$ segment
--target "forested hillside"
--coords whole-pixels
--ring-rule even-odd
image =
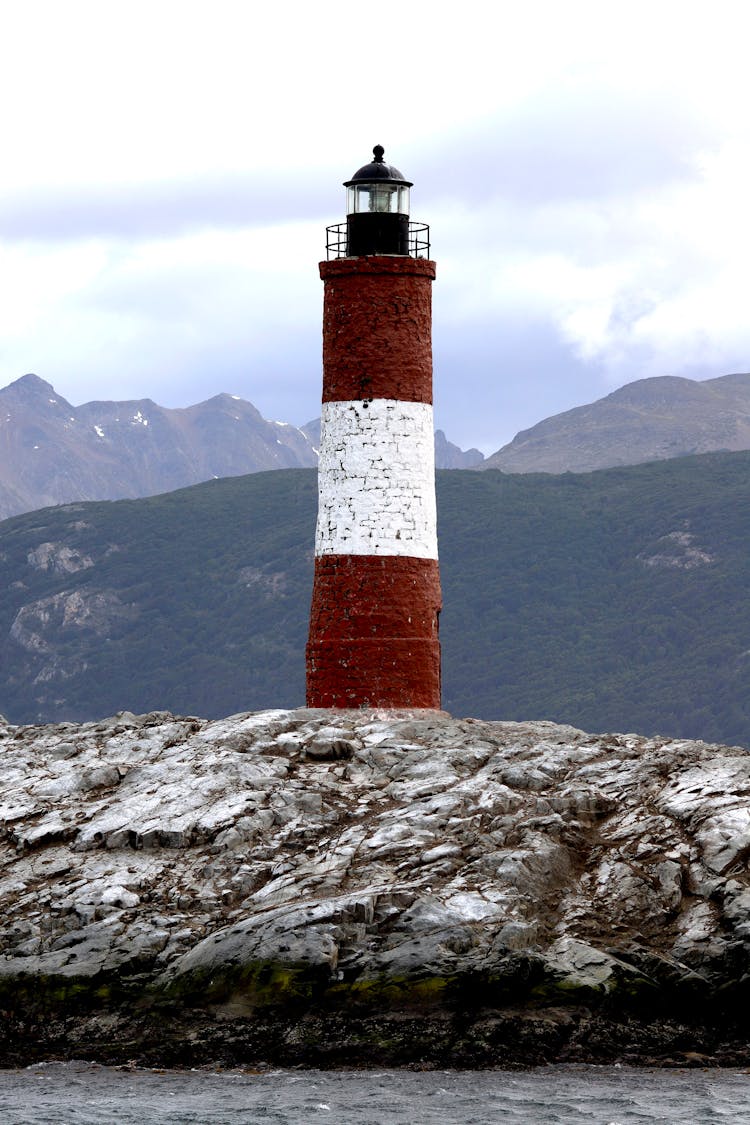
[[[593,731],[624,729],[750,744],[750,453],[699,456],[581,475],[438,473],[439,527],[444,603],[442,622],[445,708],[459,716],[566,721]],[[314,470],[289,470],[221,480],[143,500],[78,504],[31,513],[0,523],[0,710],[14,722],[99,717],[125,708],[138,712],[156,709],[215,716],[241,710],[301,704],[304,698],[304,651],[311,584],[316,485]]]
[[[445,659],[446,707],[459,713],[518,719],[531,716],[570,722],[589,730],[630,730],[750,744],[750,453],[701,456],[587,474],[541,475],[445,474],[440,486],[445,611],[442,631]]]

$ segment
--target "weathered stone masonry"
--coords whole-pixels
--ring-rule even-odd
[[[437,558],[433,422],[431,405],[375,398],[371,400],[325,403],[322,412],[322,433],[319,466],[319,509],[316,538],[316,554],[385,554]]]
[[[320,273],[325,285],[323,323],[323,359],[324,373],[323,402],[366,399],[371,397],[432,404],[431,284],[435,277],[435,263],[429,260],[384,255],[361,258],[345,258],[320,263]]]
[[[323,262],[319,268],[325,285],[323,340],[324,374],[314,588],[308,649],[308,707],[440,707],[440,656],[437,622],[441,604],[436,531],[432,398],[431,285],[435,275],[435,262],[403,256],[380,255]]]

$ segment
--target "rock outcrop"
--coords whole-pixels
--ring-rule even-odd
[[[221,721],[123,713],[101,723],[16,728],[0,721],[2,862],[1,878],[0,1058],[5,1064],[52,1056],[174,1064],[207,1061],[331,1064],[510,1065],[557,1059],[732,1062],[742,1058],[750,1037],[747,1003],[750,938],[750,754],[743,749],[625,735],[592,735],[556,724],[484,722],[436,713],[299,710],[240,714]]]

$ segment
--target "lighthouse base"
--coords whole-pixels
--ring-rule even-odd
[[[386,556],[351,556],[329,555],[316,558],[310,636],[307,648],[307,706],[317,708],[414,708],[441,709],[440,650],[438,635],[438,616],[442,604],[437,560]]]
[[[440,654],[437,642],[406,638],[382,640],[375,639],[350,642],[333,641],[312,643],[307,646],[308,676],[307,706],[315,708],[337,708],[440,709]]]

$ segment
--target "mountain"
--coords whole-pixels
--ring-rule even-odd
[[[445,708],[453,714],[507,720],[548,719],[594,731],[627,730],[750,745],[750,452],[689,457],[591,473],[552,475],[450,472],[438,473],[438,511],[444,608],[441,618]],[[72,504],[18,516],[0,524],[0,711],[14,722],[93,719],[125,709],[140,713],[158,709],[215,717],[249,709],[296,706],[304,699],[304,654],[311,590],[317,482],[313,470],[286,470],[220,480],[141,500]]]
[[[484,456],[478,449],[474,448],[464,451],[447,439],[445,433],[439,429],[435,431],[435,460],[437,469],[461,469],[478,468],[483,464]]]
[[[226,393],[187,408],[167,409],[148,399],[119,402],[93,401],[74,408],[48,383],[31,373],[0,389],[0,519],[47,506],[83,500],[133,498],[157,494],[207,480],[279,468],[316,466],[320,420],[300,429],[288,423],[266,420],[250,402]],[[483,460],[477,449],[464,453],[440,431],[436,432],[436,456],[439,467],[474,467]]]
[[[485,460],[481,467],[513,473],[542,472],[582,472],[621,465],[637,464],[704,452],[750,450],[750,373],[729,375],[700,382],[684,378],[668,376],[644,379],[626,385],[596,402],[555,415],[520,433],[509,443]]]
[[[0,390],[0,517],[59,503],[90,499],[114,499],[155,494],[208,479],[268,469],[315,465],[316,456],[307,437],[298,429],[285,423],[266,421],[252,404],[232,395],[220,394],[200,404],[181,409],[166,409],[147,399],[122,402],[93,401],[74,408],[45,381],[30,373]]]

